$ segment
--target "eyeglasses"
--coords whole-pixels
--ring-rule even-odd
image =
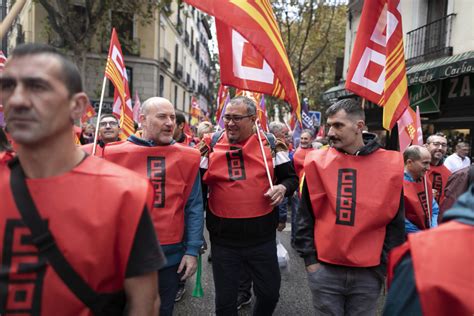
[[[438,142],[432,142],[428,144],[431,144],[436,147],[438,147],[447,148],[447,144]]]
[[[233,122],[237,123],[241,122],[244,118],[247,118],[252,116],[254,115],[248,115],[244,116],[238,115],[224,115],[223,120],[228,123],[229,122],[232,120]]]
[[[116,127],[118,126],[118,122],[114,121],[104,121],[106,122],[101,122],[99,123],[99,127],[107,127],[109,125],[111,127]]]

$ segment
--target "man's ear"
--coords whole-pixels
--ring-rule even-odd
[[[85,111],[88,104],[89,104],[89,100],[85,92],[80,92],[72,96],[70,103],[71,118],[75,121],[81,119]]]
[[[362,130],[363,131],[365,126],[365,122],[362,120],[358,120],[356,123],[357,128],[362,134]]]

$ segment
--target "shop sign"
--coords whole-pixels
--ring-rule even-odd
[[[441,89],[440,88],[440,80],[435,82],[429,82],[425,84],[420,84],[414,85],[409,87],[409,91],[410,105],[414,110],[418,106],[420,110],[420,113],[430,113],[439,112],[440,96]]]

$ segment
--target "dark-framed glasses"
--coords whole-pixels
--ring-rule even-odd
[[[252,116],[254,115],[244,115],[246,116],[238,115],[224,115],[223,119],[225,123],[226,122],[230,122],[231,120],[236,123],[237,123],[241,122],[244,118],[247,118]]]
[[[99,127],[107,127],[109,125],[111,127],[116,127],[118,126],[118,122],[116,121],[104,121],[99,123]]]
[[[434,142],[432,142],[428,144],[431,144],[436,147],[438,147],[447,148],[447,144],[446,143]]]

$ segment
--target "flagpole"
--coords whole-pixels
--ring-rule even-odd
[[[260,136],[260,133],[258,124],[259,120],[258,119],[255,121],[255,125],[259,142],[260,147],[267,175],[270,186],[270,187],[273,191],[273,185],[272,180],[269,169],[266,157],[263,146],[263,143]]]
[[[92,156],[94,156],[96,152],[96,148],[98,136],[99,126],[102,109],[104,96],[106,83],[107,77],[104,75],[103,85],[102,88],[99,106],[98,114],[97,119],[95,132],[94,139],[93,147],[92,152]]]
[[[431,208],[430,204],[433,202],[429,200],[429,197],[427,183],[426,174],[425,172],[424,179],[424,188],[426,196],[427,203],[428,217],[428,222],[430,228],[431,226]]]

